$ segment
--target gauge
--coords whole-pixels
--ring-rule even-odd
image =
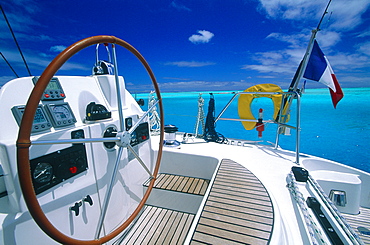
[[[53,170],[52,166],[48,163],[43,162],[37,164],[33,172],[33,178],[36,182],[41,183],[45,183],[50,182],[53,176]]]
[[[54,128],[55,127],[62,127],[70,125],[72,125],[77,121],[73,114],[72,110],[67,102],[62,102],[64,103],[52,104],[46,104],[47,111],[52,119]]]
[[[59,106],[54,106],[52,107],[52,111],[56,118],[56,119],[61,121],[64,120],[71,118],[71,114],[69,109],[64,105],[57,105]]]
[[[34,118],[34,120],[32,126],[32,133],[48,130],[52,127],[49,117],[48,117],[43,108],[42,105],[38,105]],[[25,106],[15,106],[11,109],[12,111],[14,116],[19,126],[23,115],[25,109]]]

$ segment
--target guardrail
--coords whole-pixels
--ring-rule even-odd
[[[278,117],[278,121],[274,120],[262,120],[263,124],[269,123],[278,124],[276,135],[275,146],[275,150],[278,146],[279,142],[279,135],[283,128],[290,128],[296,130],[296,143],[295,147],[296,159],[296,163],[299,163],[300,141],[300,114],[301,98],[299,92],[217,92],[211,94],[233,94],[232,98],[229,101],[224,107],[219,114],[215,119],[215,124],[219,120],[247,122],[258,122],[258,120],[249,119],[231,118],[222,118],[222,116],[237,96],[245,94],[262,95],[282,95],[282,101],[279,112]],[[296,99],[297,103],[296,121],[296,126],[290,125],[286,123],[281,122],[281,117],[289,115],[290,106],[292,99]],[[289,103],[287,111],[288,111],[287,115],[282,114],[285,104],[285,103]],[[199,117],[196,123],[199,123]],[[200,93],[199,96],[200,96],[204,93]]]

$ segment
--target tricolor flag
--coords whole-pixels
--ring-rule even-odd
[[[318,45],[317,41],[315,39],[309,60],[303,77],[312,80],[320,82],[329,87],[334,108],[336,108],[337,103],[344,97],[343,93],[335,75],[326,57],[323,53]]]

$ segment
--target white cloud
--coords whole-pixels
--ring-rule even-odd
[[[307,45],[310,39],[310,32],[307,30],[305,30],[300,33],[291,34],[277,33],[272,33],[267,36],[266,39],[276,39],[276,40],[290,44],[288,47],[292,49],[299,48],[306,48]],[[318,35],[317,34],[317,39],[319,43],[321,48],[324,49],[328,47],[331,47],[335,45],[341,41],[341,36],[338,32],[328,31],[320,31]]]
[[[60,45],[55,45],[57,46],[52,46],[50,49],[50,51],[55,52],[61,52],[67,48],[66,46]]]
[[[369,30],[363,31],[359,34],[358,35],[357,37],[366,37],[370,36],[370,28]]]
[[[204,30],[199,30],[196,32],[200,34],[193,34],[190,38],[189,36],[189,41],[191,41],[193,43],[207,43],[213,38],[214,34],[208,31]]]
[[[175,0],[171,2],[170,6],[180,11],[189,11],[190,13],[191,9],[190,9],[184,5]]]
[[[320,20],[321,16],[326,8],[327,1],[297,0],[294,1],[290,0],[259,0],[261,9],[267,14],[267,17],[275,19],[302,20]],[[363,22],[362,18],[362,14],[367,10],[370,5],[370,0],[358,0],[354,1],[342,0],[337,0],[332,2],[328,10],[330,14],[330,21],[326,23],[336,30],[351,30]]]
[[[242,90],[246,88],[247,87],[251,86],[252,82],[250,85],[244,80],[238,81],[212,81],[192,80],[194,81],[181,82],[183,81],[177,82],[172,82],[160,83],[160,87],[161,91],[179,91],[183,92],[188,91],[216,91],[225,90],[225,88],[228,90]]]
[[[205,62],[189,61],[179,61],[177,62],[169,62],[165,63],[165,65],[169,65],[181,67],[202,67],[206,66],[215,65],[215,63],[211,62]]]
[[[358,46],[358,50],[362,53],[367,55],[370,56],[370,42],[364,42],[366,43],[362,43],[358,45],[356,46]]]

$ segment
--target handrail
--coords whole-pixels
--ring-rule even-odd
[[[292,91],[290,92],[217,92],[211,94],[233,94],[232,98],[229,101],[224,107],[219,114],[215,119],[215,124],[218,120],[237,121],[244,122],[242,121],[251,122],[258,122],[258,120],[248,119],[223,118],[221,117],[235,99],[239,95],[245,94],[268,95],[277,95],[282,94],[282,101],[285,96],[292,96],[297,99],[297,105],[296,126],[291,125],[274,120],[263,120],[262,123],[273,123],[278,125],[275,144],[275,150],[278,146],[279,140],[279,133],[281,128],[285,127],[290,128],[296,130],[296,145],[295,149],[296,155],[296,163],[299,164],[300,139],[300,115],[301,97],[298,91]],[[284,106],[282,102],[278,118],[282,118],[283,106]],[[200,93],[201,96],[204,93]]]

